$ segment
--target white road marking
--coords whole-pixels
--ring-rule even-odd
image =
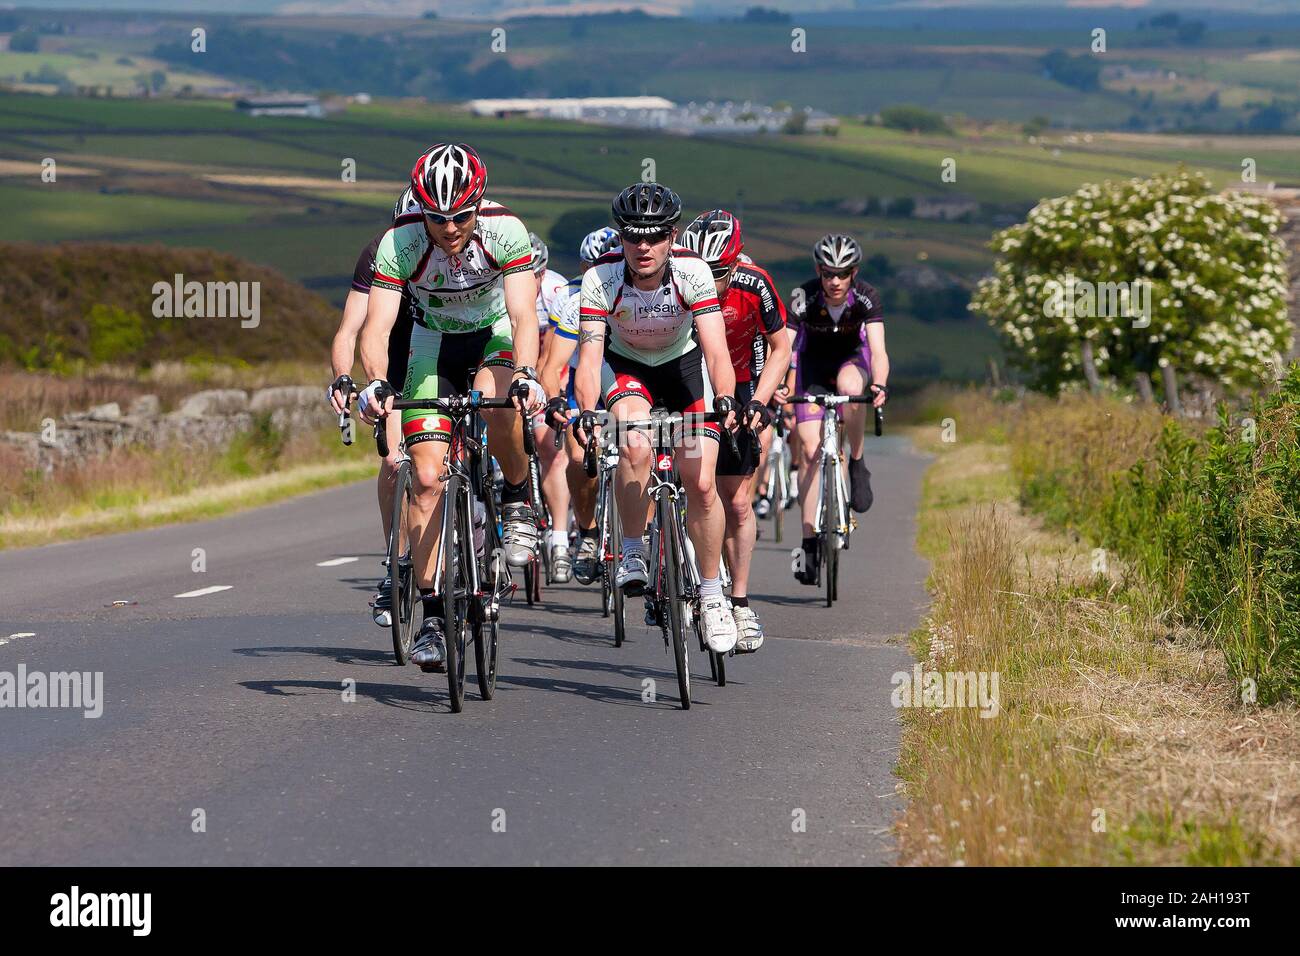
[[[0,647],[16,639],[36,636],[34,632],[16,632],[0,639]]]
[[[232,589],[234,586],[210,586],[208,587],[199,589],[174,595],[175,598],[188,598],[204,596],[215,593]]]
[[[333,567],[358,561],[359,557],[341,557],[317,563],[316,567]]]

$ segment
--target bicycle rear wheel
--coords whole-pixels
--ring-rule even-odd
[[[407,664],[415,633],[414,619],[416,586],[413,573],[409,538],[411,479],[409,461],[402,461],[396,475],[390,527],[388,554],[389,561],[391,633],[395,661],[400,666]]]
[[[691,704],[690,689],[689,657],[686,639],[680,571],[680,564],[686,557],[679,552],[677,540],[676,515],[672,512],[676,505],[664,496],[659,505],[660,546],[663,550],[664,586],[663,596],[667,607],[672,648],[678,681],[680,702],[683,710],[689,709]]]
[[[472,531],[468,523],[468,491],[462,478],[453,474],[448,478],[444,493],[444,512],[442,546],[444,621],[446,648],[446,670],[448,681],[451,710],[457,714],[463,709],[465,660],[470,592],[465,542],[472,548]]]

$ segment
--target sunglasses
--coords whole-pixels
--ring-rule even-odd
[[[853,268],[842,270],[832,270],[823,267],[820,274],[824,277],[829,277],[839,279],[847,279],[851,277],[853,273]]]
[[[658,245],[668,240],[672,234],[672,230],[669,229],[647,234],[645,233],[637,234],[627,231],[620,233],[620,237],[624,242],[635,245],[645,241],[651,245]]]
[[[732,271],[732,266],[725,266],[723,267],[711,267],[712,277],[716,280],[721,280],[729,277]]]
[[[449,217],[425,211],[423,215],[432,223],[439,226],[447,224],[450,221],[458,225],[462,225],[468,222],[476,213],[477,209],[470,209]]]

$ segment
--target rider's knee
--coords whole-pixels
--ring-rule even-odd
[[[412,471],[412,479],[413,489],[417,497],[425,499],[434,498],[441,494],[442,482],[438,479],[442,469],[442,463],[427,460],[413,462]]]

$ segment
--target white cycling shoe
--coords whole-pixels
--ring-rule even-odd
[[[724,595],[702,597],[700,601],[700,617],[705,643],[715,653],[728,653],[736,647],[738,635],[736,622],[729,602]]]
[[[635,597],[644,593],[649,578],[647,564],[643,555],[635,552],[628,552],[622,557],[615,578],[615,585],[624,591],[626,595]]]
[[[737,653],[751,653],[759,649],[763,645],[764,635],[761,623],[755,611],[749,607],[733,607],[733,616],[738,632],[738,637],[735,648]]]

